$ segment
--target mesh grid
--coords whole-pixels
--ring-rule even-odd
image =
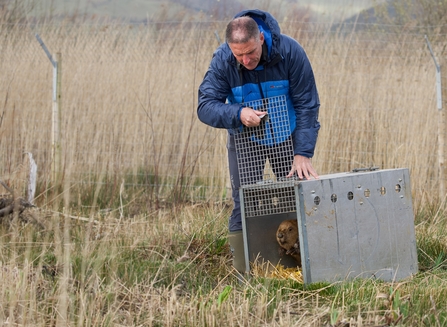
[[[261,121],[260,125],[256,127],[244,127],[236,131],[235,136],[235,144],[237,152],[238,167],[241,186],[255,184],[265,181],[278,181],[286,177],[291,168],[293,160],[293,146],[290,129],[290,124],[287,107],[286,97],[283,95],[243,103],[243,105],[267,113]]]
[[[244,103],[243,105],[260,111],[264,111],[268,114],[263,118],[260,125],[256,127],[239,129],[235,135],[235,141],[240,179],[243,195],[245,217],[251,217],[292,212],[296,211],[296,205],[293,182],[297,178],[286,178],[291,168],[293,160],[293,145],[291,137],[290,124],[287,106],[286,97],[282,95]]]
[[[267,183],[260,185],[243,187],[242,190],[245,217],[255,217],[293,212],[296,212],[296,195],[294,178],[289,181]]]

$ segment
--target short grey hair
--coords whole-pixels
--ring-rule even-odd
[[[244,43],[248,42],[251,38],[259,38],[260,32],[258,25],[254,19],[248,16],[239,17],[234,19],[228,23],[226,30],[226,43]]]

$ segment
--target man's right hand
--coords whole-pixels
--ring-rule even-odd
[[[266,112],[255,110],[249,107],[245,107],[241,109],[240,119],[242,123],[242,124],[248,127],[255,127],[260,125],[261,119],[266,113]]]

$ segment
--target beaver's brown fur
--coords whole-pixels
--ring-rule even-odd
[[[298,231],[297,220],[292,219],[290,220],[285,220],[280,224],[276,233],[276,237],[279,245],[280,245],[280,254],[284,254],[291,255],[297,261],[299,266],[301,266],[300,246],[299,245]]]

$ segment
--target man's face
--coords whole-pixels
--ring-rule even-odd
[[[252,70],[256,68],[261,58],[262,54],[262,46],[264,42],[264,36],[261,32],[259,38],[251,38],[248,42],[244,43],[229,43],[230,48],[237,61],[244,66],[247,70]]]

